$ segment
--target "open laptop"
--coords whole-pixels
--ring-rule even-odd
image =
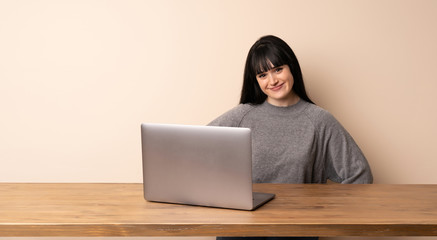
[[[215,207],[248,210],[253,210],[274,198],[275,194],[265,193],[252,193],[252,156],[251,131],[247,128],[241,128],[163,124],[151,124],[143,123],[141,127],[144,192],[145,199],[151,201]]]

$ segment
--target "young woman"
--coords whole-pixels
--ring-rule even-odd
[[[273,36],[263,36],[251,47],[246,60],[240,104],[208,124],[214,126],[246,127],[252,129],[253,159],[253,182],[258,183],[325,183],[329,180],[340,183],[372,183],[373,179],[369,164],[361,151],[351,136],[330,113],[314,104],[306,93],[299,63],[292,49],[280,38]],[[278,239],[265,237],[251,239]],[[316,238],[288,238],[292,239],[318,239]],[[217,239],[242,239],[240,238],[222,238]]]

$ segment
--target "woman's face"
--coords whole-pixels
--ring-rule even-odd
[[[283,66],[274,67],[268,71],[261,73],[257,74],[256,78],[261,89],[267,96],[267,102],[273,105],[278,106],[289,106],[295,104],[300,99],[292,90],[294,79],[288,65],[281,65]]]

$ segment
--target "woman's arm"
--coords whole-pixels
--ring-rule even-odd
[[[322,152],[318,153],[324,158],[325,165],[326,177],[332,181],[346,184],[351,183],[362,184],[373,183],[373,176],[367,160],[361,150],[352,137],[336,119],[332,115],[325,111],[322,121],[322,126],[319,131],[321,148],[319,148]]]

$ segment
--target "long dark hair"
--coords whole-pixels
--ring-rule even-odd
[[[298,61],[293,51],[286,42],[275,36],[269,35],[261,37],[258,41],[256,41],[249,51],[246,61],[244,73],[243,85],[241,93],[240,103],[261,104],[266,100],[267,96],[262,91],[256,79],[257,74],[268,71],[272,68],[287,64],[289,67],[294,79],[294,82],[292,90],[302,99],[306,101],[315,104],[308,96],[305,90],[301,69]]]

